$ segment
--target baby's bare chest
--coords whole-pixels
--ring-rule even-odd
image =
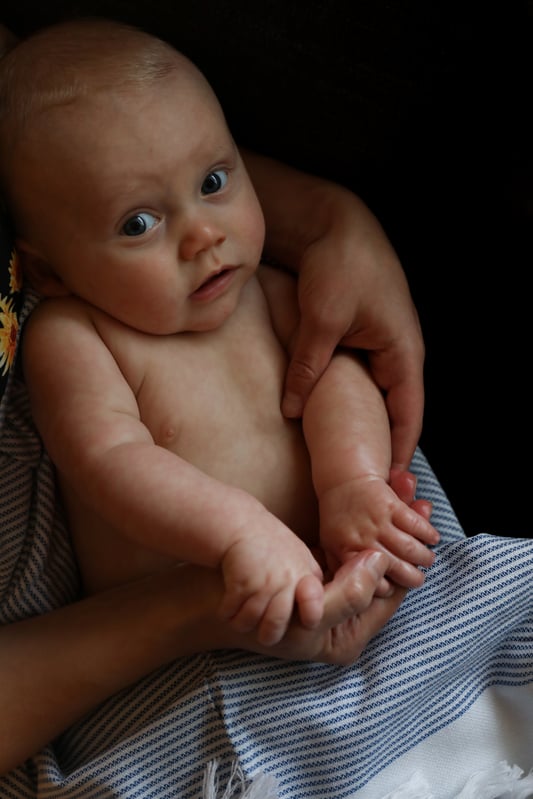
[[[238,450],[244,458],[244,452],[265,441],[282,435],[292,427],[282,416],[280,407],[286,364],[286,356],[272,331],[256,325],[247,329],[245,336],[236,331],[225,331],[224,335],[182,334],[159,343],[157,353],[149,353],[144,366],[144,379],[137,398],[140,415],[157,443],[193,461],[216,457],[213,451],[222,450],[228,455]]]
[[[175,453],[214,478],[249,491],[293,529],[308,529],[315,510],[308,455],[300,422],[283,418],[280,407],[287,362],[287,356],[271,326],[268,313],[258,312],[237,316],[222,329],[209,333],[182,334],[166,337],[141,337],[127,354],[121,353],[124,371],[135,385],[140,416],[157,444]]]

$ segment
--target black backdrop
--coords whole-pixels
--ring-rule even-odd
[[[495,9],[484,3],[440,1],[328,0],[191,0],[136,2],[62,2],[51,0],[37,8],[33,2],[4,0],[0,18],[19,35],[72,13],[109,15],[138,24],[176,44],[201,67],[220,97],[238,143],[341,182],[358,192],[378,215],[401,258],[421,317],[426,343],[426,412],[422,446],[456,509],[467,532],[532,535],[531,488],[529,270],[532,265],[532,140],[527,108],[531,105],[531,9],[526,2],[505,2]]]

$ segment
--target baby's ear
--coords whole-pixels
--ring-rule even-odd
[[[16,248],[22,269],[22,273],[24,277],[38,293],[46,297],[53,297],[64,296],[70,293],[62,281],[56,274],[48,262],[35,250],[23,240],[19,239],[16,242]]]

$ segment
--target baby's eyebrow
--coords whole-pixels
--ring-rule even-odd
[[[136,210],[146,202],[148,198],[160,184],[153,180],[139,179],[128,176],[124,178],[108,176],[104,178],[98,192],[97,200],[105,213],[119,217],[131,210]]]

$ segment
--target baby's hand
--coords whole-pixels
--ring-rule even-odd
[[[419,587],[425,579],[418,567],[430,567],[434,561],[434,553],[426,546],[438,544],[439,534],[430,523],[425,512],[418,512],[417,501],[407,505],[381,477],[368,475],[329,489],[319,498],[320,516],[320,533],[321,543],[327,555],[329,567],[334,568],[362,549],[374,549],[388,553],[391,557],[391,566],[386,575],[398,584],[408,588]]]
[[[227,550],[222,560],[222,570],[226,590],[220,610],[222,618],[230,621],[236,630],[242,633],[258,628],[258,640],[260,644],[269,646],[279,642],[288,628],[296,602],[302,625],[310,629],[319,624],[323,613],[323,596],[322,571],[308,547],[287,527],[265,509]]]

